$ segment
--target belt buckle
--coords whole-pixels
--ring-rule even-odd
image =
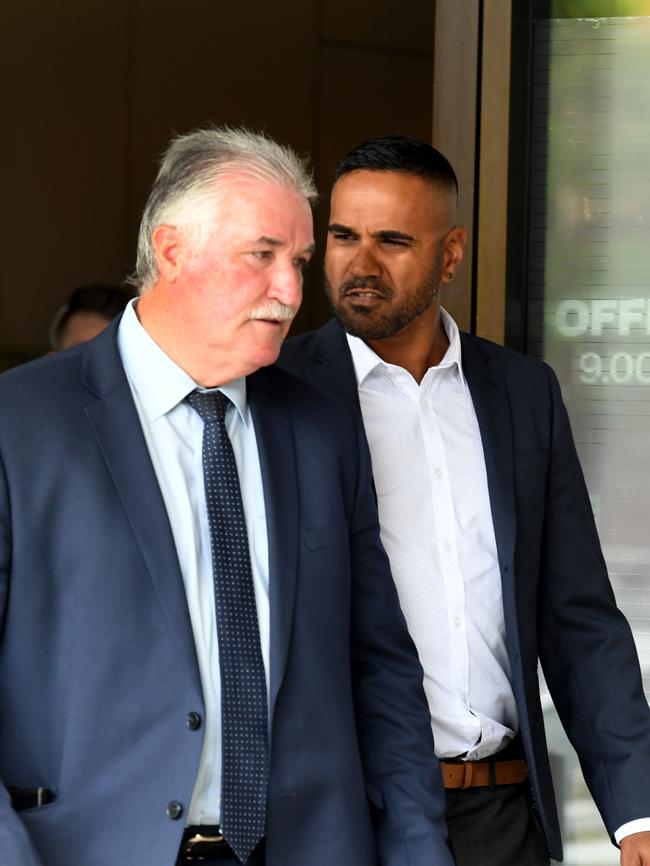
[[[198,850],[194,856],[194,849],[205,844],[209,845],[213,844],[217,845],[226,841],[222,834],[204,834],[197,832],[183,843],[181,851],[182,857],[187,860],[197,862],[205,861],[207,852]]]

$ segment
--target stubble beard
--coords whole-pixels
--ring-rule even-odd
[[[437,297],[441,278],[441,270],[438,263],[427,281],[405,292],[401,300],[395,301],[395,293],[388,285],[373,277],[349,280],[335,290],[325,273],[324,279],[327,298],[335,316],[346,332],[367,341],[379,340],[394,336],[429,309]],[[387,305],[385,312],[361,306],[353,306],[345,301],[347,293],[354,288],[362,288],[373,289],[380,292]]]

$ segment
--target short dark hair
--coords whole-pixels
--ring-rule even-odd
[[[69,298],[57,311],[52,321],[49,331],[49,338],[51,347],[56,350],[60,347],[61,338],[70,319],[77,312],[92,312],[104,317],[109,322],[123,310],[134,295],[117,286],[101,283],[94,283],[79,287],[73,291]]]
[[[392,171],[414,174],[434,184],[441,184],[450,188],[457,194],[458,190],[458,182],[454,169],[444,155],[430,144],[406,135],[399,134],[374,138],[359,145],[347,153],[340,162],[335,171],[335,182],[347,174],[357,170]]]

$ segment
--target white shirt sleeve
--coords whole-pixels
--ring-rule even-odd
[[[646,831],[650,831],[650,818],[641,818],[630,821],[624,824],[616,830],[614,836],[616,843],[620,845],[622,839],[631,834]]]

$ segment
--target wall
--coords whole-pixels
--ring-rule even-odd
[[[156,158],[173,132],[183,132],[209,121],[262,128],[275,137],[313,155],[317,179],[325,204],[316,217],[321,239],[333,166],[348,148],[373,135],[400,130],[429,140],[431,134],[434,5],[426,0],[402,0],[398,15],[389,0],[283,0],[227,4],[213,0],[189,0],[181,6],[166,0],[16,0],[6,1],[0,11],[0,100],[5,112],[0,154],[5,170],[0,226],[0,366],[46,351],[48,324],[56,308],[77,284],[98,280],[119,282],[132,267],[138,219],[156,168]],[[297,329],[313,328],[327,317],[318,263],[311,273]]]

